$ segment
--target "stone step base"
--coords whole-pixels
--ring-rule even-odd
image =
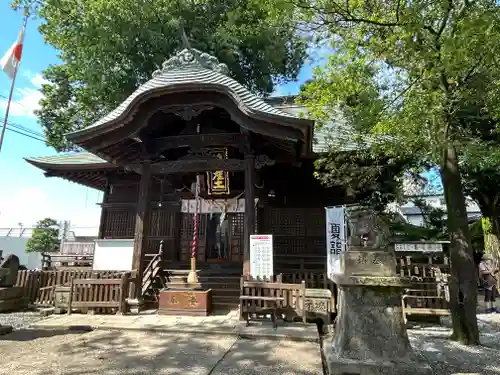
[[[24,290],[22,287],[13,286],[15,287],[0,287],[0,300],[8,300],[20,298],[23,296]]]
[[[17,299],[5,300],[0,300],[0,312],[6,312],[22,310],[28,307],[28,303],[27,299],[23,298],[15,298]]]

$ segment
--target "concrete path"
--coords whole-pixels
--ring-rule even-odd
[[[242,375],[272,374],[287,375],[322,375],[322,367],[318,343],[305,341],[301,342],[283,340],[243,339],[233,335],[199,335],[187,333],[175,333],[109,330],[99,330],[84,333],[75,331],[34,329],[16,331],[0,338],[0,374],[33,375],[134,375],[138,374],[207,375],[237,374]]]
[[[298,322],[292,323],[279,322],[278,330],[274,330],[271,325],[270,320],[253,322],[247,327],[245,322],[239,321],[238,311],[226,314],[203,317],[171,316],[159,315],[155,313],[136,315],[91,315],[83,314],[61,315],[54,315],[34,323],[30,327],[44,329],[70,329],[76,326],[87,326],[95,329],[116,330],[130,330],[172,333],[188,333],[216,335],[230,335],[251,338],[286,339],[290,340],[319,342],[319,335],[315,324],[304,325]]]

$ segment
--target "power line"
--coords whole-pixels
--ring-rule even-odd
[[[26,127],[22,125],[17,123],[7,122],[7,125],[9,125],[19,130],[30,134],[37,137],[44,138],[44,134],[41,133]],[[3,119],[5,118],[0,118],[1,121],[5,120]]]
[[[26,136],[26,137],[42,142],[46,143],[45,142],[45,140],[41,139],[31,135],[23,133],[17,130],[13,129],[9,127],[8,126],[6,130],[7,130],[11,131],[20,135]]]

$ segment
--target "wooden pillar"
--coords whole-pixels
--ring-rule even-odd
[[[245,202],[244,225],[244,251],[243,274],[248,276],[250,273],[250,235],[254,234],[255,218],[254,197],[255,199],[255,170],[254,155],[250,154],[245,154]]]
[[[144,253],[147,248],[148,236],[149,231],[150,205],[151,176],[151,166],[150,162],[144,162],[141,166],[141,177],[139,191],[139,196],[137,206],[134,239],[134,244],[132,265],[132,269],[136,271],[136,277],[130,295],[134,299],[140,300],[142,296],[142,289],[141,291],[143,272],[143,262],[142,262]]]
[[[100,223],[99,226],[98,239],[104,239],[104,234],[106,225],[107,209],[103,204],[101,207]],[[105,188],[104,190],[102,203],[104,204],[107,203],[110,190],[110,180],[109,176],[106,176]]]

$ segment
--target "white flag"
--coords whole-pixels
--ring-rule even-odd
[[[3,71],[8,75],[10,79],[13,79],[16,73],[20,63],[22,54],[23,47],[24,33],[25,30],[24,25],[20,33],[19,33],[17,41],[15,42],[5,54],[0,61],[0,65]]]
[[[326,226],[327,274],[330,279],[332,274],[338,274],[341,272],[340,261],[340,253],[345,250],[346,246],[345,233],[346,226],[345,217],[345,211],[344,207],[326,207]]]

